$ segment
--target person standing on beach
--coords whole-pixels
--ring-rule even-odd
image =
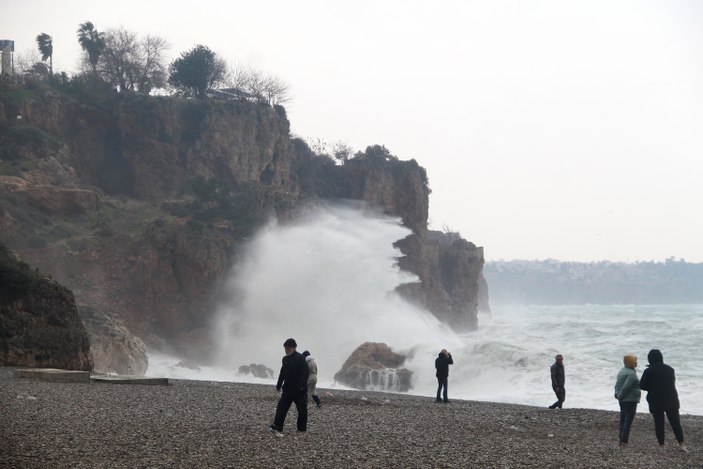
[[[550,409],[561,408],[565,399],[565,372],[563,362],[563,357],[560,353],[555,356],[555,362],[550,368],[551,380],[552,388],[558,400],[553,404],[549,406]]]
[[[664,364],[661,351],[653,348],[648,354],[649,365],[642,374],[640,382],[640,389],[647,391],[647,398],[650,412],[653,416],[655,425],[655,434],[660,446],[665,446],[665,431],[664,414],[668,419],[681,450],[687,451],[684,441],[684,437],[679,414],[680,405],[675,384],[675,371],[671,366]]]
[[[316,404],[317,408],[321,408],[321,402],[316,389],[318,369],[314,358],[310,355],[310,351],[305,350],[302,355],[305,359],[307,363],[309,370],[309,375],[307,383],[308,388],[308,392],[311,394],[312,398]]]
[[[619,441],[620,446],[623,447],[628,444],[630,428],[634,419],[641,394],[638,377],[635,369],[637,365],[637,357],[634,355],[625,355],[623,359],[624,367],[618,372],[614,389],[615,392],[614,397],[619,400],[620,412]]]
[[[435,361],[436,375],[438,381],[438,385],[436,397],[436,402],[442,402],[441,395],[443,398],[443,402],[448,404],[448,381],[449,365],[453,364],[452,355],[446,349],[442,349]]]
[[[296,351],[297,345],[295,339],[289,338],[283,343],[285,355],[282,359],[282,365],[277,382],[276,389],[281,395],[277,405],[274,421],[268,429],[281,437],[285,419],[291,404],[295,403],[298,414],[297,421],[297,430],[303,432],[307,430],[307,384],[309,369],[304,357]]]

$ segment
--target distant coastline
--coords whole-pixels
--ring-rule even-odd
[[[535,260],[489,261],[484,264],[484,275],[487,281],[491,305],[504,304],[565,305],[590,304],[703,304],[703,263],[691,263],[670,258],[662,262],[621,263],[605,261],[588,263],[564,262],[553,260]]]

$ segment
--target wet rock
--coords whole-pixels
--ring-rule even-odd
[[[273,378],[274,374],[273,370],[261,364],[252,364],[240,366],[238,370],[240,374],[246,375],[250,374],[258,378]]]
[[[340,370],[334,376],[335,381],[355,389],[393,391],[405,392],[411,388],[410,382],[412,372],[402,367],[406,356],[393,352],[387,344],[381,343],[366,342],[358,347],[345,362]]]

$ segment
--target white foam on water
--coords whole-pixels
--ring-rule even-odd
[[[413,373],[411,394],[434,396],[436,388],[434,361],[442,347],[451,350],[455,363],[450,369],[449,396],[453,398],[547,406],[555,400],[550,384],[549,369],[557,352],[565,356],[567,399],[564,406],[618,410],[617,402],[613,397],[613,385],[624,354],[635,353],[639,358],[638,374],[645,370],[647,353],[652,347],[661,349],[666,362],[675,367],[682,413],[703,414],[703,305],[639,306],[530,306],[494,307],[494,314],[479,316],[479,331],[458,336],[440,323],[432,315],[400,298],[393,290],[402,283],[417,281],[413,275],[399,270],[395,262],[401,254],[392,244],[411,233],[397,220],[353,206],[323,206],[293,224],[270,223],[252,239],[224,288],[231,298],[219,307],[214,332],[217,362],[195,369],[179,365],[177,359],[151,353],[148,374],[175,378],[273,383],[279,371],[285,338],[296,338],[300,351],[310,350],[320,370],[318,387],[336,387],[332,378],[355,348],[366,341],[386,343],[397,352],[409,355],[405,365]],[[262,364],[273,371],[274,379],[256,378],[238,373],[239,365]],[[638,411],[647,412],[644,396]]]
[[[320,208],[297,223],[282,225],[273,223],[263,229],[251,243],[225,288],[232,293],[233,300],[219,309],[216,331],[219,366],[260,363],[278,371],[283,350],[282,343],[289,337],[295,338],[301,351],[308,349],[318,362],[321,383],[331,383],[333,376],[356,347],[365,342],[384,342],[398,352],[407,352],[423,344],[439,350],[448,342],[460,343],[458,337],[428,312],[405,301],[394,290],[400,284],[417,281],[415,276],[399,269],[396,262],[401,252],[392,246],[394,242],[411,234],[398,220],[352,207],[325,207]]]

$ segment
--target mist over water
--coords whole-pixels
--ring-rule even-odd
[[[331,383],[333,376],[356,347],[367,341],[384,342],[398,352],[408,352],[422,346],[441,349],[448,339],[458,344],[460,340],[429,313],[410,304],[394,292],[395,287],[403,283],[417,281],[416,277],[399,269],[396,264],[401,252],[392,246],[394,242],[407,236],[411,232],[397,220],[351,206],[323,206],[296,223],[283,225],[273,223],[263,229],[251,243],[226,287],[232,294],[233,300],[219,309],[217,325],[216,346],[219,351],[219,364],[237,369],[239,365],[264,364],[278,373],[285,338],[292,337],[296,339],[299,351],[310,350],[319,365],[321,382]]]
[[[174,358],[150,353],[149,375],[189,379],[275,383],[286,337],[296,338],[299,352],[308,349],[316,359],[319,369],[319,388],[337,387],[332,378],[352,351],[365,341],[384,342],[396,351],[410,356],[404,365],[413,373],[411,393],[433,398],[436,388],[434,360],[442,347],[451,350],[456,364],[450,367],[449,398],[516,403],[545,407],[555,400],[550,384],[549,369],[557,352],[565,356],[567,400],[564,407],[618,410],[617,401],[612,397],[615,378],[625,354],[633,353],[639,356],[638,376],[645,370],[647,352],[652,348],[661,348],[666,362],[675,368],[682,413],[703,415],[703,305],[634,306],[630,305],[534,306],[495,307],[492,315],[479,315],[479,331],[457,336],[427,312],[406,302],[393,291],[397,285],[416,280],[415,276],[399,270],[395,262],[401,253],[391,245],[411,233],[396,220],[352,206],[338,207],[325,206],[293,224],[271,224],[262,229],[251,242],[226,285],[232,299],[219,308],[214,336],[218,362],[195,369],[177,366]],[[262,364],[274,370],[274,380],[238,374],[239,365]],[[638,412],[648,412],[644,392]]]

